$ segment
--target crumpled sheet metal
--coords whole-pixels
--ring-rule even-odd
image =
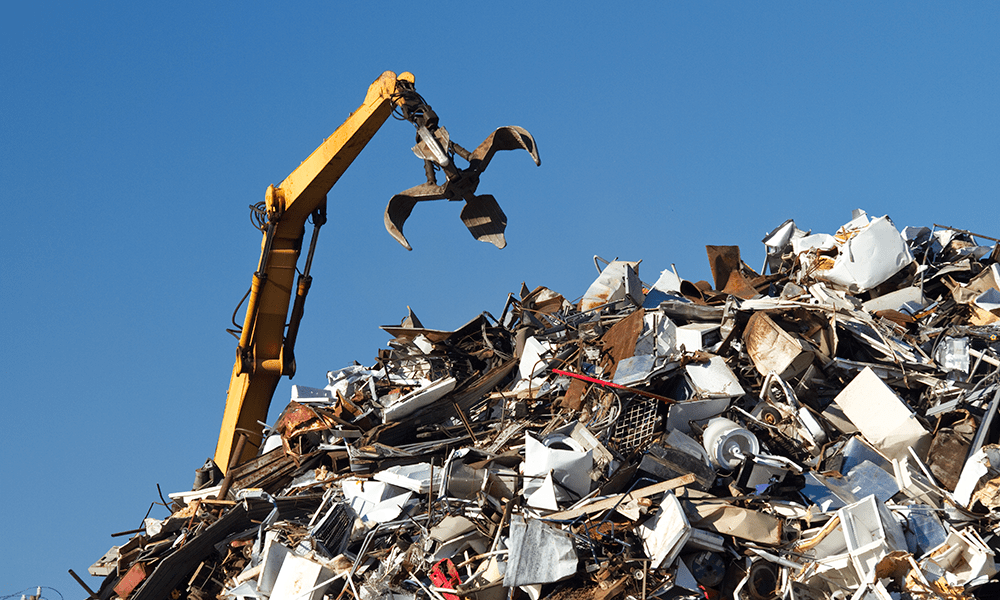
[[[430,329],[409,308],[374,364],[333,369],[324,388],[297,387],[257,458],[236,468],[226,498],[213,469],[202,469],[195,491],[172,493],[169,517],[147,517],[139,534],[109,550],[89,571],[104,578],[97,597],[151,600],[166,598],[449,600],[693,597],[760,599],[949,598],[991,597],[1000,591],[995,557],[1000,545],[1000,389],[1000,249],[965,231],[928,227],[897,230],[891,220],[857,213],[835,234],[804,232],[790,218],[765,237],[765,274],[752,271],[736,246],[708,246],[710,277],[683,278],[673,270],[653,271],[654,284],[642,283],[638,261],[609,261],[577,301],[543,286],[508,295],[501,311],[483,312],[454,331]]]
[[[525,519],[519,515],[513,517],[510,525],[509,550],[507,567],[504,579],[504,587],[513,587],[554,582],[573,576],[577,570],[578,560],[573,536],[569,533],[548,525],[537,519]]]

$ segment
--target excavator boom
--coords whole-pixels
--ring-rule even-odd
[[[413,75],[407,72],[400,75],[387,71],[371,84],[363,104],[276,188],[268,188],[266,206],[269,228],[262,243],[260,266],[254,276],[229,387],[220,435],[215,454],[215,462],[223,471],[227,470],[238,434],[242,432],[258,437],[245,446],[238,462],[253,456],[261,428],[259,423],[266,421],[269,404],[281,376],[292,373],[291,357],[283,356],[285,324],[292,292],[295,287],[295,267],[301,247],[306,219],[325,204],[327,194],[391,114],[396,101],[402,101],[397,89],[402,85],[415,83]]]

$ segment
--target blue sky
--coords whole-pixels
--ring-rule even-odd
[[[41,585],[57,589],[67,600],[83,594],[66,569],[84,573],[115,541],[109,533],[136,528],[158,494],[189,489],[196,468],[213,454],[236,344],[224,330],[256,267],[261,236],[249,223],[247,206],[261,200],[361,103],[368,85],[384,70],[410,71],[456,142],[472,149],[499,125],[521,125],[535,135],[543,163],[536,169],[524,152],[497,155],[478,190],[495,195],[509,218],[506,250],[473,241],[459,220],[459,204],[419,204],[405,229],[414,251],[405,252],[383,229],[382,214],[389,197],[424,180],[409,124],[389,121],[329,195],[330,222],[321,235],[313,270],[314,281],[296,351],[299,385],[323,387],[326,371],[357,361],[368,365],[390,337],[377,326],[398,323],[409,304],[427,327],[450,330],[486,310],[498,315],[509,292],[545,285],[575,300],[596,276],[592,256],[643,261],[639,275],[649,283],[673,263],[686,280],[711,279],[704,245],[735,244],[755,269],[763,262],[762,236],[789,217],[803,229],[832,233],[859,207],[876,217],[887,213],[898,226],[946,224],[1000,238],[996,206],[1000,177],[1000,11],[994,3],[850,2],[650,3],[429,3],[405,9],[394,3],[119,3],[37,2],[6,6],[0,39],[0,167],[7,209],[0,300],[4,314],[0,377],[6,420],[0,467],[0,596]],[[288,401],[290,382],[284,381],[272,402],[272,418]]]

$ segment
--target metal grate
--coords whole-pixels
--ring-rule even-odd
[[[660,404],[657,400],[649,399],[635,399],[630,402],[616,422],[612,439],[621,453],[628,454],[634,451],[641,451],[652,442],[661,423]]]

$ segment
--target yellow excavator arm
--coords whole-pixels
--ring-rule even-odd
[[[262,423],[266,421],[270,401],[282,375],[294,376],[295,364],[293,350],[311,279],[309,273],[319,227],[325,222],[327,194],[395,109],[417,127],[417,144],[413,151],[424,160],[427,182],[391,197],[385,213],[385,227],[405,248],[410,249],[401,229],[415,203],[426,200],[465,200],[462,218],[475,238],[503,247],[506,217],[491,195],[476,196],[479,177],[497,150],[527,149],[537,165],[540,161],[532,135],[520,127],[500,127],[471,153],[452,142],[431,108],[414,90],[414,76],[406,71],[399,76],[387,70],[369,88],[363,104],[278,186],[268,186],[264,203],[256,209],[258,224],[264,233],[259,263],[246,298],[247,306],[228,391],[224,415],[214,461],[223,472],[253,456],[261,441]],[[314,228],[305,266],[296,283],[296,266],[304,239],[305,222],[312,215]],[[456,154],[470,163],[466,169],[459,169],[453,161]],[[434,171],[444,171],[447,181],[438,186]],[[295,298],[289,319],[289,304],[294,292]],[[241,436],[250,443],[237,443]]]
[[[362,105],[277,187],[269,186],[265,198],[268,226],[263,239],[259,269],[254,274],[227,396],[224,415],[214,461],[223,471],[227,470],[239,431],[259,438],[244,447],[238,463],[252,457],[256,451],[252,444],[259,442],[260,422],[266,421],[271,398],[282,375],[294,374],[294,362],[285,343],[285,326],[290,300],[295,284],[296,264],[302,245],[307,217],[324,207],[327,194],[391,114],[397,102],[402,102],[401,86],[412,88],[414,76],[407,72],[400,75],[387,71],[372,83]]]

